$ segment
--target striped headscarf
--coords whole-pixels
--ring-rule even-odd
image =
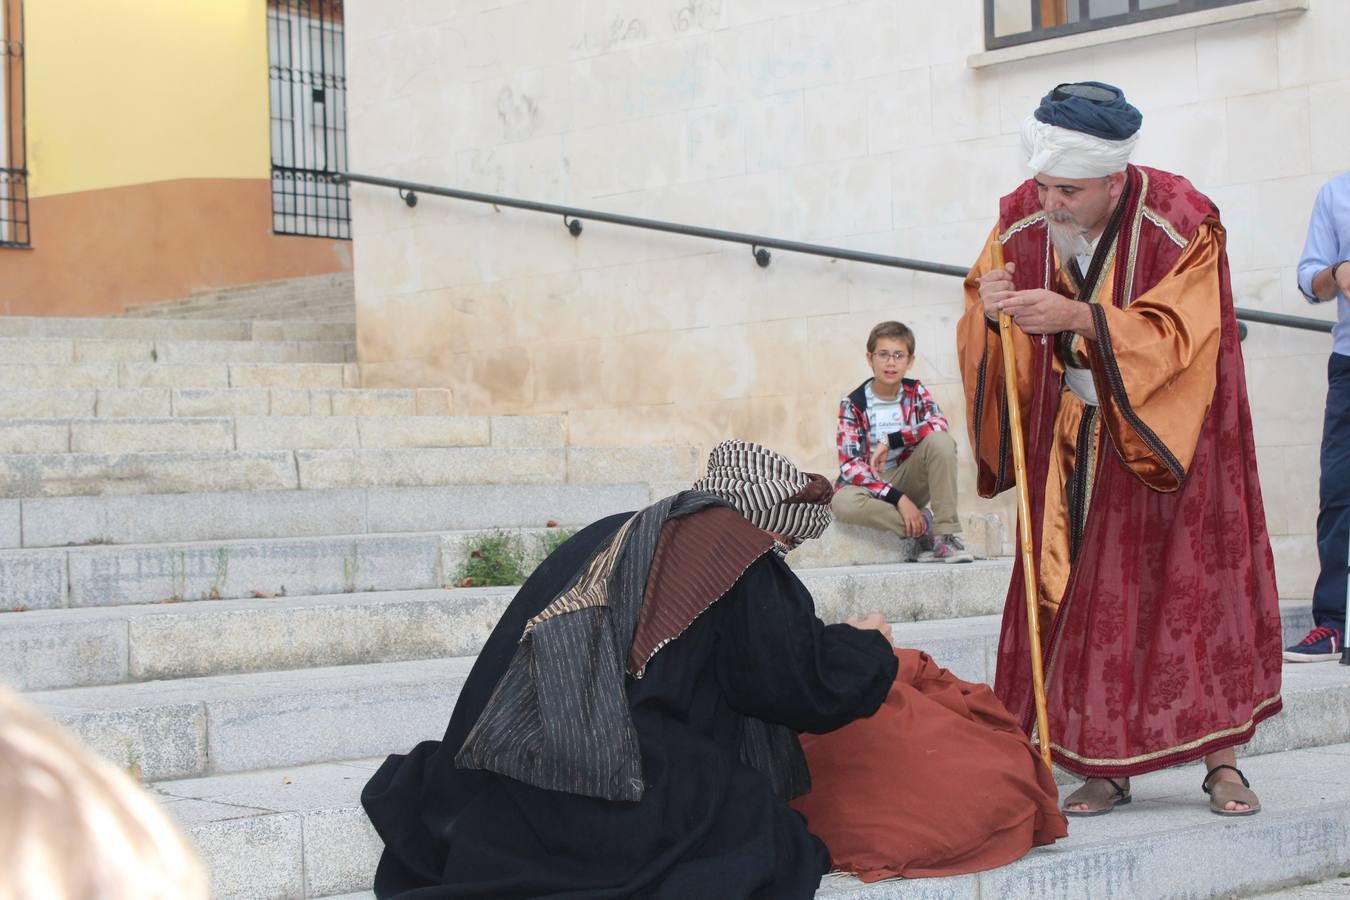
[[[800,542],[819,537],[828,527],[832,520],[830,505],[833,489],[829,481],[821,475],[801,472],[784,456],[755,443],[739,440],[726,440],[710,452],[707,474],[693,484],[693,490],[713,494],[729,503],[758,528]]]

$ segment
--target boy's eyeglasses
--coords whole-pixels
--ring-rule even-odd
[[[871,355],[876,359],[880,361],[892,361],[897,363],[902,362],[910,358],[910,354],[902,351],[874,351]]]

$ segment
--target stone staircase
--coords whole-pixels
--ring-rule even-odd
[[[354,322],[355,311],[353,275],[350,271],[326,275],[312,276],[220,289],[196,291],[188,298],[129,307],[123,314],[130,317],[149,318],[265,320],[303,320],[321,322]]]
[[[350,324],[152,319],[0,320],[0,608],[0,679],[21,689],[100,753],[145,778],[200,850],[219,898],[365,897],[380,847],[356,801],[360,788],[383,756],[441,734],[472,661],[515,589],[448,587],[471,538],[500,528],[533,537],[643,504],[689,483],[699,463],[689,447],[601,448],[570,447],[561,417],[452,417],[446,391],[363,391],[351,352]],[[1073,821],[1071,838],[1006,868],[963,878],[861,885],[849,878],[826,878],[820,897],[1226,897],[1334,875],[1350,866],[1350,724],[1350,674],[1336,665],[1286,668],[1286,712],[1261,729],[1244,765],[1261,789],[1267,811],[1249,820],[1219,820],[1200,802],[1198,766],[1137,780],[1135,805],[1101,820]],[[829,622],[877,608],[895,622],[898,643],[924,648],[964,678],[990,679],[1009,559],[958,566],[897,565],[886,537],[838,525],[791,559]],[[1306,629],[1306,604],[1289,605],[1286,629]]]

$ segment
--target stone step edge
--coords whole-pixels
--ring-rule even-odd
[[[118,417],[0,418],[0,432],[30,430],[52,434],[64,429],[64,449],[39,444],[35,435],[27,435],[34,448],[26,450],[8,449],[3,455],[9,457],[38,456],[55,454],[116,455],[145,452],[251,452],[279,450],[313,450],[452,449],[458,447],[504,446],[535,449],[564,449],[566,417],[556,415],[511,417],[439,414],[401,415],[304,415],[162,416]],[[232,446],[203,450],[191,448],[178,450],[140,449],[135,448],[115,451],[75,449],[76,441],[99,440],[100,434],[123,432],[117,439],[134,445],[136,439],[125,432],[140,428],[144,445],[155,443],[155,429],[189,439],[201,435],[227,437]],[[459,441],[414,445],[379,443],[380,431],[428,429],[439,426],[443,429],[458,427],[467,433],[453,436]],[[495,427],[506,427],[501,419],[510,419],[512,425],[557,426],[551,440],[540,440],[512,428],[509,436],[494,436]],[[333,430],[344,429],[355,443],[344,445],[318,440],[306,442],[301,428],[308,427]],[[272,447],[275,430],[290,428],[299,433],[291,447]],[[246,442],[258,440],[259,446],[238,446],[242,436]],[[487,434],[481,437],[468,432],[483,426]],[[375,441],[373,446],[363,443],[368,439]]]
[[[639,480],[598,484],[451,485],[422,487],[366,487],[212,492],[185,494],[93,495],[73,497],[35,497],[0,500],[0,551],[70,549],[89,546],[154,546],[166,543],[182,543],[415,533],[437,530],[481,530],[547,527],[547,522],[593,521],[611,513],[639,508],[649,502],[652,486]],[[418,504],[455,511],[439,521],[473,521],[466,525],[437,524]],[[208,512],[217,522],[185,533],[179,524]],[[258,513],[276,525],[266,530],[255,527]],[[109,516],[124,520],[113,527],[105,524]],[[307,517],[303,531],[298,528],[296,516]],[[478,508],[489,501],[494,504],[488,511]]]
[[[1309,750],[1281,751],[1258,758],[1259,778],[1275,796],[1259,816],[1241,819],[1202,821],[1197,814],[1146,832],[1124,824],[1125,811],[1095,820],[1070,819],[1070,837],[1052,847],[1034,851],[1007,866],[976,874],[936,879],[900,879],[865,885],[848,875],[827,875],[816,897],[825,900],[927,900],[1000,896],[1026,898],[1045,895],[1035,887],[1052,880],[1064,896],[1084,896],[1107,875],[1120,896],[1158,896],[1159,884],[1171,877],[1189,878],[1213,892],[1198,894],[1184,889],[1177,895],[1234,896],[1275,889],[1296,882],[1335,877],[1350,858],[1345,836],[1350,830],[1350,804],[1345,796],[1330,800],[1281,803],[1279,794],[1308,765],[1325,764],[1329,755],[1350,761],[1350,743]],[[269,889],[285,891],[281,884],[314,885],[329,899],[365,898],[382,845],[355,797],[382,757],[152,784],[150,788],[203,852],[204,862],[220,880],[212,885],[218,897],[233,897],[232,888],[255,889],[264,870]],[[219,806],[217,790],[238,786],[243,801],[265,780],[275,781],[277,797],[293,794],[273,807]],[[260,859],[268,851],[269,837],[292,854],[273,853],[268,870],[242,865],[225,850],[249,847]],[[1168,784],[1160,790],[1141,779],[1140,804],[1160,799],[1187,777],[1173,771],[1149,777]],[[1179,876],[1156,864],[1170,855],[1186,871]],[[1161,809],[1130,809],[1129,816],[1167,816]],[[1267,862],[1273,846],[1291,847],[1289,856]],[[1255,853],[1232,853],[1234,842]],[[288,832],[285,840],[277,840],[277,831]]]

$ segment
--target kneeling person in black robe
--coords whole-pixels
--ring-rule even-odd
[[[828,527],[831,487],[822,476],[802,474],[780,455],[746,442],[727,441],[712,452],[707,476],[686,491],[633,514],[613,515],[586,528],[552,554],[525,583],[486,643],[462,691],[443,740],[422,742],[407,755],[390,756],[363,790],[362,803],[385,845],[374,888],[379,898],[810,898],[829,867],[830,853],[786,802],[810,789],[797,732],[825,733],[876,711],[892,685],[898,667],[889,641],[875,630],[821,624],[809,593],[781,558],[788,548]]]

